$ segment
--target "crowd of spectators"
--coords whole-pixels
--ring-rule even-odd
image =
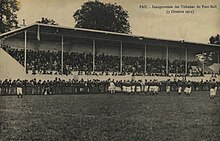
[[[66,69],[66,71],[92,71],[92,68],[93,64],[92,63],[93,57],[91,53],[86,54],[86,53],[70,52],[64,52],[64,69]]]
[[[218,90],[220,86],[220,83],[216,81],[213,82],[212,80],[208,81],[209,80],[204,81],[202,80],[198,82],[194,81],[182,81],[178,80],[170,81],[169,79],[165,81],[147,80],[142,81],[140,80],[119,80],[115,81],[110,79],[104,80],[99,80],[95,79],[91,80],[82,80],[84,79],[79,80],[71,79],[67,80],[63,80],[59,78],[55,78],[54,80],[38,80],[34,79],[30,80],[17,80],[5,79],[4,81],[0,80],[0,95],[11,95],[16,94],[16,89],[19,83],[19,87],[22,87],[23,94],[87,94],[85,93],[93,94],[97,93],[98,94],[104,93],[108,93],[109,89],[110,83],[114,83],[115,86],[118,87],[117,92],[122,93],[123,91],[123,86],[130,86],[135,88],[136,90],[136,87],[140,87],[141,89],[142,90],[138,92],[146,92],[143,90],[150,87],[148,86],[158,86],[161,92],[165,92],[166,90],[166,86],[170,86],[171,87],[171,91],[176,91],[177,93],[178,87],[182,87],[183,88],[189,85],[191,86],[193,91],[207,91],[210,89],[210,85],[214,83],[218,86]]]
[[[101,55],[96,55],[96,61],[95,59],[96,66],[95,64],[96,70],[97,71],[112,72],[118,72],[120,68],[120,58],[119,56],[115,56],[111,55],[99,54]]]
[[[61,57],[61,52],[47,51],[40,50],[40,51],[27,50],[27,70],[32,70],[34,74],[35,73],[38,72],[43,74],[48,73],[48,71],[56,70],[57,71],[61,69],[61,61],[60,63]]]
[[[27,70],[31,70],[33,74],[61,74],[61,51],[27,50]],[[122,56],[122,63],[123,73],[130,73],[138,75],[166,75],[166,60],[159,58],[146,58],[146,74],[145,71],[145,64],[144,57]],[[91,74],[93,67],[93,55],[90,53],[68,52],[64,52],[63,57],[64,55],[63,64],[63,73],[68,75],[75,71],[83,71]],[[120,72],[120,56],[107,55],[103,54],[99,54],[95,56],[95,71],[102,72]],[[185,61],[183,60],[168,61],[169,67],[169,73],[178,74],[185,73]],[[3,46],[4,51],[5,50],[21,64],[24,65],[24,49],[15,49],[8,46]],[[187,63],[188,65],[187,72],[192,72],[192,66],[196,66],[198,65],[196,61],[188,61]]]

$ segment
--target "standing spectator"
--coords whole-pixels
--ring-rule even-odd
[[[20,96],[22,98],[23,97],[22,88],[22,81],[21,83],[20,79],[18,79],[16,84],[17,88],[17,95],[18,99]]]
[[[214,98],[216,96],[217,90],[217,86],[215,80],[215,78],[210,84],[210,98]]]

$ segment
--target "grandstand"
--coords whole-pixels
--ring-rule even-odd
[[[0,103],[1,127],[0,140],[150,140],[214,140],[219,141],[220,106],[219,93],[220,86],[219,71],[219,46],[215,45],[151,38],[140,36],[84,29],[38,24],[32,24],[0,35],[0,94],[2,102]],[[208,95],[210,89],[215,86],[217,95],[212,97]],[[186,94],[187,89],[193,92]],[[15,94],[19,98],[13,98]]]
[[[66,80],[73,79],[94,79],[105,80],[109,78],[117,80],[129,80],[134,79],[138,80],[151,79],[151,80],[156,79],[163,80],[187,77],[188,80],[195,80],[200,81],[201,79],[206,80],[210,79],[210,76],[214,74],[219,74],[219,52],[220,50],[218,45],[187,42],[180,40],[171,40],[152,38],[141,36],[101,31],[95,30],[48,25],[35,23],[35,24],[20,28],[0,35],[1,42],[0,57],[1,57],[0,66],[1,72],[0,79],[16,79],[18,78],[31,80],[31,79],[35,78],[43,80],[52,80],[58,77]],[[7,62],[2,61],[3,57]]]

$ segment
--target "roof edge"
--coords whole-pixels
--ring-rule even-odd
[[[37,24],[32,24],[27,26],[26,26],[19,28],[18,28],[14,30],[13,30],[0,34],[0,38],[1,38],[10,34],[21,31],[36,25]]]
[[[80,31],[84,31],[100,33],[116,35],[123,36],[132,37],[141,38],[157,40],[169,41],[185,43],[201,45],[204,45],[216,47],[220,47],[220,45],[214,44],[198,43],[196,42],[186,41],[182,39],[180,40],[165,39],[161,38],[149,37],[139,35],[129,34],[113,32],[108,31],[98,30],[82,28],[78,28],[66,26],[55,25],[51,25],[38,23],[33,23],[33,24],[23,27],[17,29],[4,33],[0,34],[0,38],[4,37],[11,34],[24,30],[34,26],[39,26],[50,27],[66,29],[76,30]]]

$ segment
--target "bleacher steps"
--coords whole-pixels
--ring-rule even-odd
[[[0,78],[1,80],[8,79],[13,79],[11,80],[18,79],[25,79],[25,68],[16,60],[4,50],[1,47],[0,49]]]

